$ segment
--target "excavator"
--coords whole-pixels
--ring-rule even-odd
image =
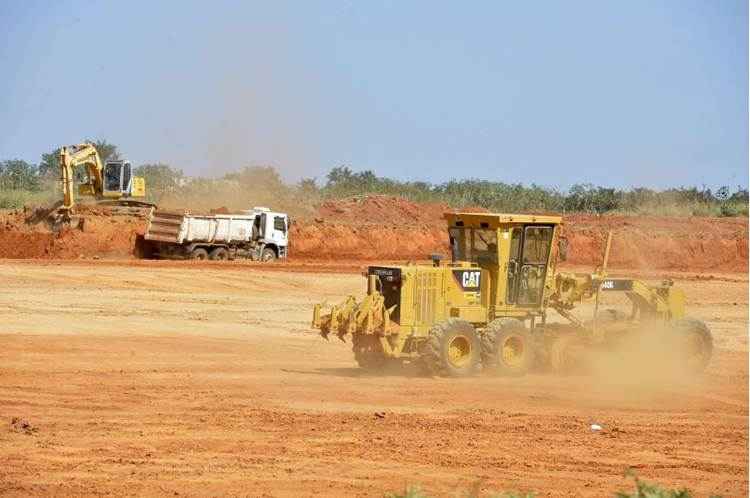
[[[144,199],[146,194],[145,181],[143,177],[133,176],[131,163],[126,160],[108,160],[104,166],[94,145],[90,143],[79,144],[61,147],[59,153],[59,163],[63,193],[62,203],[55,206],[51,215],[53,227],[58,230],[64,227],[84,229],[84,218],[75,213],[76,204],[74,182],[76,168],[85,166],[86,180],[78,185],[78,196],[94,197],[96,205],[111,207],[114,213],[135,214],[145,214],[143,210],[150,211],[155,205],[138,199]]]

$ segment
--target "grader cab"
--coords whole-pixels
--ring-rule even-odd
[[[681,345],[696,371],[704,368],[710,358],[712,343],[710,333],[703,323],[684,320],[684,294],[667,283],[654,287],[636,280],[607,278],[605,269],[610,246],[609,238],[602,268],[591,274],[581,275],[557,272],[557,265],[565,256],[567,247],[560,234],[563,219],[559,216],[471,213],[445,213],[451,252],[451,262],[443,262],[439,256],[433,256],[431,265],[371,266],[367,272],[367,295],[360,303],[353,295],[323,315],[322,305],[315,305],[312,326],[325,337],[334,334],[343,340],[350,335],[356,361],[364,368],[377,369],[392,361],[418,361],[432,375],[465,376],[481,370],[508,375],[522,375],[538,362],[560,371],[575,363],[573,352],[587,346],[600,346],[612,341],[603,324],[615,315],[598,312],[599,292],[623,291],[634,305],[626,323],[657,322],[679,332]],[[593,297],[597,300],[593,320],[585,321],[576,317],[571,311],[583,301]],[[568,321],[566,325],[547,323],[551,314]]]

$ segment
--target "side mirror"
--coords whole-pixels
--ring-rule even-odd
[[[568,240],[564,238],[560,238],[559,240],[558,238],[558,252],[559,260],[562,261],[566,261],[567,259],[568,245]]]

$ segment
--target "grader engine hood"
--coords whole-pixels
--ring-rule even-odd
[[[482,296],[487,290],[489,276],[486,270],[473,266],[442,266],[408,265],[400,267],[370,266],[366,274],[368,284],[366,297],[359,302],[353,295],[324,313],[324,304],[315,305],[313,313],[312,327],[321,331],[321,335],[326,338],[331,333],[335,333],[342,341],[345,336],[367,334],[382,337],[393,334],[410,332],[419,336],[425,335],[434,324],[451,317],[464,319],[473,322],[481,322],[486,314],[486,308],[482,301]]]

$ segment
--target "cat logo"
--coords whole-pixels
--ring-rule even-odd
[[[475,291],[479,290],[480,286],[481,271],[475,270],[457,270],[453,272],[457,281],[464,291]]]

